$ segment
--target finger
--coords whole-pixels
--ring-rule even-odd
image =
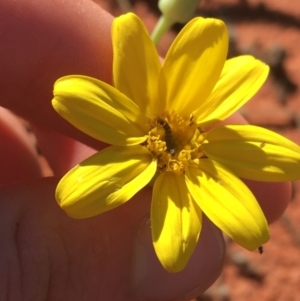
[[[142,300],[190,300],[200,295],[214,282],[221,272],[224,255],[224,244],[221,232],[204,216],[203,221],[203,226],[198,244],[185,269],[178,273],[170,274],[162,268],[153,250],[151,237],[149,231],[149,223],[147,217],[144,219],[143,226],[138,234],[134,260],[135,270],[133,281],[134,288],[136,289],[137,296]]]
[[[78,0],[75,5],[73,0],[59,1],[42,0],[38,1],[17,0],[15,1],[0,1],[0,26],[3,30],[0,36],[0,62],[1,68],[0,79],[1,105],[14,111],[18,114],[44,127],[60,132],[94,146],[101,147],[100,143],[77,130],[56,114],[51,105],[53,85],[58,78],[70,74],[79,74],[88,75],[110,83],[112,78],[111,72],[112,58],[112,52],[110,32],[112,17],[91,0]]]
[[[25,180],[32,178],[38,178],[42,176],[42,173],[38,156],[37,151],[32,140],[32,136],[26,131],[24,124],[22,124],[18,118],[9,111],[0,107],[0,167],[0,184]]]
[[[136,300],[188,300],[202,292],[216,279],[222,267],[224,247],[221,233],[206,220],[198,247],[186,269],[178,274],[167,273],[158,262],[151,241],[151,230],[148,223],[151,194],[151,189],[144,189],[128,203],[114,210],[93,218],[82,220],[76,220],[68,217],[59,209],[54,200],[53,193],[57,181],[51,177],[41,180],[23,184],[10,185],[0,188],[0,240],[3,252],[0,258],[0,300],[5,299],[5,296],[13,294],[16,300],[20,300],[27,296],[34,296],[36,300],[46,299],[50,301],[59,300],[72,301],[90,300],[115,300],[129,301]]]
[[[52,170],[54,175],[61,176],[68,172],[71,168],[96,152],[95,149],[91,148],[86,145],[66,136],[53,131],[48,130],[40,127],[35,126],[34,131],[38,141],[38,145],[42,155],[47,158],[47,160]]]
[[[291,183],[289,182],[275,183],[259,182],[248,180],[243,179],[243,180],[253,193],[258,201],[269,223],[272,223],[278,219],[279,219],[286,209],[291,199]]]

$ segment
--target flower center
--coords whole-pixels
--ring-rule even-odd
[[[187,117],[183,117],[173,112],[171,113],[166,112],[155,118],[149,121],[150,129],[148,133],[148,138],[146,142],[146,146],[156,159],[158,164],[158,170],[162,172],[172,171],[180,174],[184,173],[187,166],[195,165],[198,166],[200,157],[204,157],[204,153],[202,151],[202,144],[205,143],[205,135],[193,120],[193,116]]]

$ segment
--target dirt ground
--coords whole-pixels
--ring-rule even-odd
[[[229,56],[234,56],[245,53],[252,54],[269,64],[271,68],[271,73],[267,82],[260,92],[246,105],[241,109],[241,113],[245,116],[250,123],[274,130],[300,144],[300,54],[299,50],[300,42],[300,2],[292,0],[203,0],[199,6],[198,15],[221,18],[225,21],[230,31],[231,42]],[[300,299],[300,181],[293,185],[294,189],[293,198],[288,208],[282,218],[271,226],[271,239],[264,247],[264,251],[262,255],[257,252],[252,253],[244,250],[234,243],[228,243],[228,252],[223,273],[213,286],[204,294],[196,300],[215,301],[296,301]],[[130,1],[120,0],[94,0],[113,14],[118,15],[130,9],[143,18],[150,32],[159,14],[156,0],[143,1],[139,0]],[[163,39],[158,48],[162,57],[165,53],[177,33],[183,26],[177,25]]]

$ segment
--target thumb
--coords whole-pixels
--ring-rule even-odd
[[[77,130],[56,114],[51,105],[53,85],[58,78],[69,74],[80,74],[92,76],[107,82],[111,82],[112,51],[110,33],[112,17],[91,0],[67,0],[63,1],[57,0],[50,1],[46,0],[33,1],[21,0],[14,1],[0,1],[0,26],[3,30],[0,36],[0,63],[1,67],[0,80],[0,89],[1,95],[0,104],[27,119],[46,128],[60,132],[88,144],[98,147],[102,144],[98,142]]]
[[[0,241],[3,252],[0,258],[0,281],[2,285],[0,291],[0,300],[9,294],[15,295],[14,300],[22,300],[28,298],[36,300],[46,299],[50,301],[60,300],[71,301],[87,300],[91,301],[102,300],[128,301],[137,300],[161,301],[168,300],[189,300],[201,293],[215,280],[221,270],[224,253],[224,246],[221,233],[205,218],[199,243],[187,267],[181,273],[171,274],[163,269],[155,255],[151,238],[151,230],[148,223],[151,194],[151,188],[143,189],[130,201],[114,210],[90,219],[76,220],[69,217],[57,206],[53,194],[57,181],[53,178],[46,178],[21,184],[13,184],[0,187]]]

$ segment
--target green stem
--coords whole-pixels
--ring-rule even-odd
[[[164,33],[172,26],[174,22],[172,20],[166,19],[164,15],[162,15],[158,21],[151,35],[151,37],[155,45],[157,45],[159,42]]]

